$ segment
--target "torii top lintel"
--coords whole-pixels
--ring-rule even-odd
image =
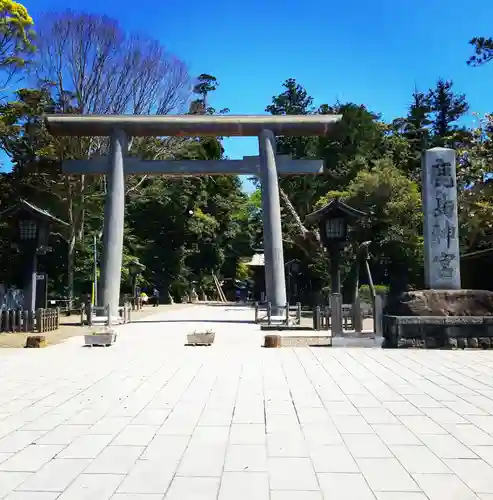
[[[331,133],[334,126],[343,117],[339,115],[233,115],[227,116],[189,115],[96,115],[54,114],[56,115],[45,115],[44,119],[48,129],[53,135],[64,136],[110,136],[115,129],[123,130],[130,136],[257,136],[265,129],[272,131],[275,135],[288,136],[325,136]]]

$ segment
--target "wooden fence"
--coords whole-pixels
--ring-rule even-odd
[[[382,325],[383,299],[380,294],[375,297],[371,306],[362,304],[358,302],[354,304],[342,304],[341,295],[332,293],[330,306],[316,307],[313,311],[313,324],[315,330],[331,330],[333,336],[343,334],[344,331],[353,330],[357,333],[363,332],[363,319],[368,318],[373,318],[373,324],[375,335],[382,335]]]
[[[103,323],[107,326],[111,326],[112,319],[109,313],[109,306],[95,306],[89,303],[82,306],[80,310],[81,320],[80,325],[85,325],[92,326],[97,323]],[[131,312],[132,308],[130,303],[125,303],[124,305],[117,308],[118,312],[118,318],[112,318],[117,320],[117,322],[125,324],[131,322]]]
[[[59,328],[60,320],[60,310],[57,308],[49,309],[38,309],[34,312],[30,311],[24,311],[20,309],[8,309],[0,310],[0,332],[26,332],[43,333],[55,330]]]
[[[286,325],[300,324],[301,322],[302,310],[301,303],[298,302],[294,307],[287,303],[284,307],[281,307],[283,319],[276,317],[277,321],[281,320],[282,323]],[[262,303],[256,302],[254,303],[255,311],[255,323],[267,323],[268,326],[271,326],[273,317],[272,312],[272,306],[271,302]],[[294,311],[294,315],[290,313]]]
[[[57,309],[36,309],[36,332],[41,333],[57,330],[59,328],[60,320],[59,322],[60,315],[60,311]]]

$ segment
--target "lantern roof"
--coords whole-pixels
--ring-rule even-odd
[[[24,199],[20,199],[16,204],[11,207],[0,213],[0,217],[8,216],[12,215],[16,215],[20,213],[27,213],[36,219],[55,224],[63,226],[69,226],[69,224],[57,218],[47,211],[43,209]]]
[[[321,208],[309,214],[305,218],[305,223],[309,225],[317,223],[324,219],[336,218],[355,219],[366,217],[368,214],[352,207],[339,198],[334,198]]]

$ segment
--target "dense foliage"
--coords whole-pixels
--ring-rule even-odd
[[[116,21],[96,15],[70,11],[44,15],[36,25],[37,37],[32,33],[33,21],[22,6],[10,0],[0,0],[0,25],[4,41],[0,49],[0,69],[7,80],[14,72],[23,76],[20,87],[5,98],[0,106],[0,146],[9,158],[13,170],[0,174],[0,211],[13,204],[20,197],[26,198],[71,224],[68,230],[52,239],[53,252],[41,258],[40,265],[49,275],[52,293],[75,297],[90,290],[93,268],[93,244],[100,246],[105,189],[105,176],[65,176],[60,163],[66,159],[83,159],[107,154],[108,144],[105,138],[55,138],[48,133],[41,118],[44,113],[166,113],[223,114],[230,110],[217,111],[210,106],[210,94],[221,90],[217,78],[206,73],[191,79],[184,64],[163,48],[159,42],[125,33]],[[456,90],[451,80],[439,79],[433,89],[412,91],[407,114],[387,124],[378,113],[359,103],[315,104],[307,89],[294,79],[289,79],[265,110],[272,114],[342,114],[342,120],[330,137],[279,137],[277,152],[299,158],[323,158],[327,168],[325,175],[282,178],[280,182],[282,203],[285,262],[297,258],[301,263],[298,292],[306,298],[329,285],[328,260],[302,223],[306,215],[334,196],[344,197],[349,204],[368,213],[370,217],[353,227],[345,254],[345,275],[349,284],[357,244],[370,239],[371,265],[376,283],[399,287],[423,285],[423,252],[420,180],[420,160],[422,149],[443,145],[457,149],[462,252],[492,247],[493,189],[488,177],[493,156],[493,120],[477,116],[475,128],[460,125],[469,112],[466,96]],[[231,176],[177,178],[145,176],[127,179],[126,226],[122,279],[123,288],[130,286],[129,263],[140,262],[145,268],[140,278],[142,285],[155,285],[179,298],[193,280],[206,291],[212,288],[212,272],[225,277],[245,278],[248,272],[245,262],[262,242],[260,191],[245,195],[239,178]],[[160,138],[134,139],[130,145],[130,154],[148,159],[222,159],[221,138]],[[20,284],[18,256],[12,253],[5,223],[0,226],[0,281]],[[472,66],[488,63],[493,57],[493,40],[477,37],[471,41],[475,51],[468,64]]]

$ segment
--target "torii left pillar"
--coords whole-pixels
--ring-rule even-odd
[[[110,138],[110,148],[109,165],[107,177],[107,190],[104,213],[103,240],[103,247],[101,267],[101,306],[109,306],[109,315],[113,318],[118,318],[118,310],[120,295],[120,287],[123,247],[124,227],[125,193],[124,157],[127,153],[128,141],[126,133],[122,130],[114,130]]]
[[[264,129],[259,136],[259,152],[263,223],[266,296],[272,307],[273,315],[282,315],[282,309],[286,306],[286,290],[281,219],[277,166],[276,165],[276,144],[274,132]]]

